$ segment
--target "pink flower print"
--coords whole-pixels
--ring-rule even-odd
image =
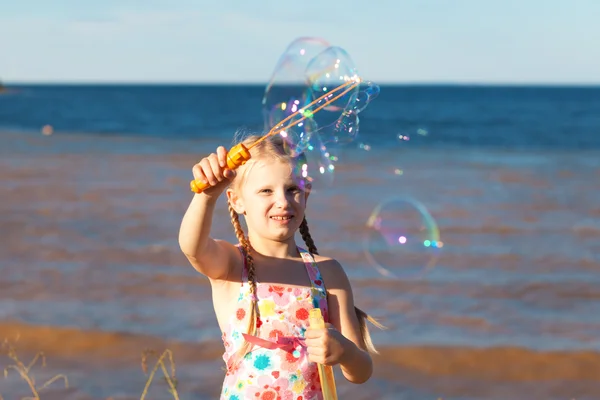
[[[305,389],[304,394],[304,399],[322,399],[322,397],[323,395],[321,390],[320,387],[317,389]]]
[[[309,315],[309,310],[312,309],[310,302],[304,301],[299,301],[291,304],[288,311],[288,316],[291,323],[300,327],[307,327],[309,323],[308,321]]]
[[[241,363],[239,362],[233,362],[233,358],[225,359],[227,368],[226,376],[232,375],[236,375],[238,371],[239,371],[241,367]]]
[[[251,310],[251,304],[248,300],[244,299],[244,300],[238,302],[234,311],[234,318],[232,322],[237,325],[241,325],[243,326],[247,325],[247,317]]]
[[[300,362],[305,356],[305,350],[306,349],[302,348],[298,350],[300,351],[299,357],[295,357],[294,352],[282,352],[280,361],[281,369],[283,370],[292,372],[298,369]]]
[[[292,292],[294,297],[298,297],[302,295],[303,291],[306,291],[302,289],[304,288],[298,287],[294,287]]]
[[[272,285],[261,285],[258,290],[258,294],[259,298],[270,298],[279,306],[283,307],[288,305],[290,301],[290,296],[292,289],[288,290],[289,289],[282,286]]]
[[[327,303],[327,299],[326,298],[323,298],[319,299],[319,308],[321,309],[323,316],[324,321],[326,322],[330,322],[329,319]]]
[[[242,321],[245,318],[246,312],[247,311],[242,308],[238,308],[236,311],[236,318],[238,321]]]
[[[302,374],[307,384],[305,391],[308,390],[313,391],[317,393],[321,393],[321,388],[318,371],[316,364],[310,363],[308,367],[302,370]],[[312,397],[306,396],[308,399]]]
[[[283,322],[278,320],[272,320],[262,326],[261,332],[264,338],[272,341],[276,341],[278,337],[290,336],[289,326]]]
[[[288,389],[289,385],[289,380],[282,377],[275,379],[273,375],[262,375],[258,378],[256,386],[249,386],[246,390],[246,396],[248,399],[271,400],[292,400],[293,393]]]
[[[231,344],[227,339],[227,335],[224,331],[222,335],[222,339],[225,349],[225,351],[228,351]]]

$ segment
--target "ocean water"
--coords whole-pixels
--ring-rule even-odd
[[[363,141],[380,145],[395,143],[398,133],[416,134],[417,129],[426,129],[430,134],[427,139],[418,143],[411,143],[411,147],[470,149],[497,148],[511,150],[553,150],[598,149],[600,145],[598,130],[600,123],[600,87],[547,87],[525,86],[520,87],[454,86],[383,86],[380,95],[361,115],[361,137]],[[11,130],[39,131],[43,125],[50,124],[59,132],[95,133],[106,135],[134,135],[144,137],[203,139],[217,137],[227,140],[237,128],[262,132],[263,124],[261,101],[266,89],[261,85],[236,86],[106,85],[40,85],[12,87],[13,92],[0,97],[0,128]]]
[[[383,86],[379,97],[361,115],[360,135],[354,143],[335,150],[339,158],[331,185],[319,187],[310,198],[307,217],[320,253],[337,257],[350,275],[357,305],[381,319],[390,329],[373,332],[376,344],[387,350],[377,361],[374,380],[358,388],[338,380],[345,399],[371,398],[412,399],[599,398],[600,350],[600,87]],[[49,355],[55,348],[55,364],[71,373],[73,384],[81,389],[72,398],[134,395],[144,384],[129,363],[94,372],[97,379],[85,378],[84,349],[61,358],[69,345],[48,339],[66,334],[60,329],[75,329],[84,338],[87,332],[119,334],[115,342],[130,345],[126,335],[138,335],[141,344],[146,336],[193,345],[217,346],[220,335],[211,305],[210,288],[180,254],[177,242],[178,225],[191,197],[188,186],[193,164],[219,144],[229,145],[235,130],[262,132],[262,86],[68,86],[41,85],[16,87],[0,97],[0,224],[0,330],[29,333]],[[389,280],[377,272],[365,255],[365,226],[372,210],[385,199],[408,196],[421,202],[435,220],[444,244],[432,269],[419,281]],[[200,356],[179,368],[180,378],[195,382],[182,388],[184,398],[212,398],[220,383],[219,358]],[[223,201],[215,215],[214,236],[235,240]],[[17,382],[0,383],[0,394],[21,393]],[[426,254],[406,253],[406,257],[429,263]],[[46,137],[39,130],[49,123],[55,130]],[[55,329],[41,333],[40,325]],[[521,364],[520,374],[509,372]]]

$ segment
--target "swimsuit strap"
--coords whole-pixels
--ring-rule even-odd
[[[320,308],[321,301],[325,302],[323,307],[327,308],[327,293],[324,281],[313,255],[305,249],[298,247],[298,250],[302,257],[308,274],[311,281],[312,294],[313,298],[313,306],[316,308]],[[323,314],[327,315],[328,314],[325,309]],[[326,322],[329,319],[325,318]]]

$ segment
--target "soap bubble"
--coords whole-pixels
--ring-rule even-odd
[[[413,199],[406,197],[387,199],[381,203],[373,210],[366,224],[367,231],[364,244],[364,252],[370,264],[381,274],[386,277],[402,280],[411,280],[420,279],[433,268],[444,245],[440,238],[439,230],[434,219],[423,204]]]

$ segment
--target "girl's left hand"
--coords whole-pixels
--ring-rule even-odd
[[[309,356],[309,361],[326,365],[334,365],[339,363],[345,352],[345,344],[348,340],[331,324],[325,324],[325,329],[307,329],[305,333],[305,343],[307,347],[307,351]]]

